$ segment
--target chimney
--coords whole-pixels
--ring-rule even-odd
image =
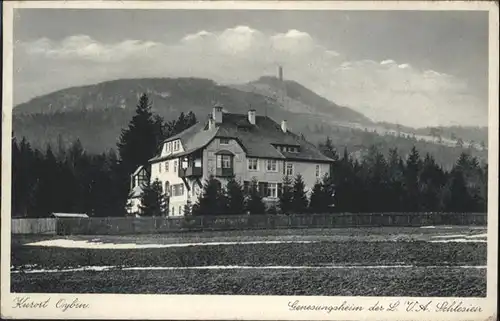
[[[284,119],[281,123],[281,128],[284,133],[288,132],[287,131],[287,121],[285,120]]]
[[[255,125],[256,119],[256,113],[255,109],[250,109],[248,112],[248,121],[253,125]]]
[[[215,121],[212,116],[210,118],[209,116],[208,125],[208,130],[211,130],[215,128]]]
[[[222,123],[222,114],[223,114],[222,110],[222,106],[218,105],[217,105],[213,107],[213,110],[212,117],[216,124],[218,123]]]

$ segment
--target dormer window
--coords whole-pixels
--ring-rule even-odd
[[[295,146],[278,145],[280,146],[276,146],[279,151],[283,152],[298,153],[299,151],[299,147]]]
[[[179,151],[180,147],[180,142],[181,141],[177,140],[173,142],[173,151],[175,152]]]
[[[169,142],[167,143],[166,144],[166,152],[169,153],[171,152],[171,143]]]
[[[221,145],[228,145],[230,141],[230,139],[226,138],[220,138],[219,141]]]

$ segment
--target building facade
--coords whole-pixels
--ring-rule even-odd
[[[213,176],[224,186],[230,177],[235,177],[247,189],[253,178],[258,181],[260,193],[267,204],[277,203],[284,176],[294,177],[298,174],[302,175],[307,191],[311,191],[315,183],[329,173],[332,160],[321,153],[316,146],[288,130],[286,120],[278,124],[268,117],[256,115],[255,110],[249,110],[247,114],[236,114],[224,112],[222,107],[216,106],[207,119],[164,141],[159,149],[159,153],[149,161],[150,181],[159,180],[169,200],[169,216],[183,216],[184,207],[189,201],[194,204],[202,191],[204,181]],[[138,175],[145,172],[144,167],[142,172],[138,169],[132,176],[131,180],[136,183]],[[135,205],[129,210],[136,213],[138,208],[136,196]],[[137,185],[133,185],[131,195],[137,195]]]

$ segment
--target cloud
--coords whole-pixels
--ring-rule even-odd
[[[114,62],[119,62],[147,52],[150,50],[163,44],[148,41],[132,40],[126,40],[121,42],[110,44],[104,44],[97,41],[86,35],[75,35],[64,39],[60,42],[56,42],[46,38],[44,38],[31,42],[19,42],[16,46],[28,54],[38,56],[42,58],[61,60],[87,60],[95,62],[107,63]]]
[[[382,61],[349,59],[334,48],[326,48],[308,33],[293,29],[281,33],[269,34],[247,26],[237,26],[216,31],[203,30],[187,35],[172,43],[131,39],[112,43],[103,43],[85,35],[76,35],[57,41],[45,38],[27,42],[18,42],[15,46],[15,100],[22,101],[57,89],[119,78],[192,76],[210,78],[223,83],[246,82],[267,74],[275,74],[277,65],[283,65],[286,78],[295,80],[338,104],[349,106],[376,121],[386,121],[412,126],[448,125],[452,124],[483,125],[487,123],[485,100],[471,92],[467,83],[462,79],[433,70],[421,70],[407,62],[397,62],[389,58]]]

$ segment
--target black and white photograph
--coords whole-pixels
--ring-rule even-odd
[[[498,65],[492,69],[492,48],[498,51],[498,29],[492,44],[492,12],[498,16],[498,7],[427,10],[315,9],[285,7],[196,7],[154,7],[155,3],[102,6],[34,6],[10,7],[9,47],[4,49],[4,88],[2,131],[2,177],[2,203],[2,240],[9,239],[2,247],[2,282],[8,278],[9,312],[46,305],[52,294],[72,295],[70,300],[52,300],[59,311],[86,309],[85,294],[149,295],[231,297],[286,298],[285,311],[328,310],[323,316],[332,320],[336,311],[356,313],[368,308],[347,300],[327,306],[303,305],[307,297],[388,298],[406,297],[416,300],[371,306],[371,311],[430,312],[476,318],[474,313],[497,310],[466,301],[496,303],[496,276],[497,256],[496,243],[498,180],[498,98]],[[297,313],[295,318],[318,318]]]

